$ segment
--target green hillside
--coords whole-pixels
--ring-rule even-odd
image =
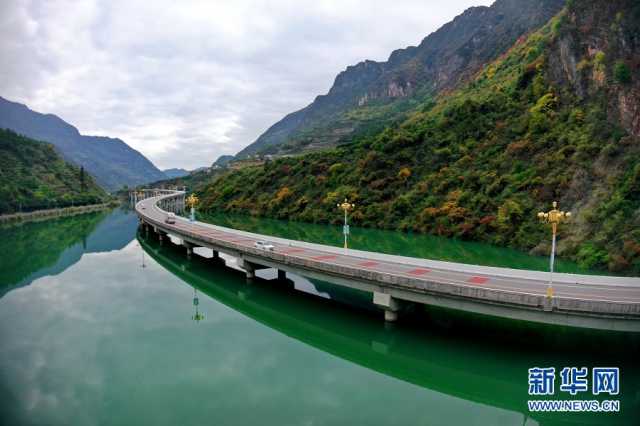
[[[574,211],[574,221],[561,228],[559,254],[578,261],[583,267],[604,267],[618,271],[640,272],[640,129],[632,111],[638,111],[640,8],[638,2],[593,0],[572,3],[542,29],[519,42],[460,89],[440,96],[436,102],[425,104],[405,122],[366,139],[325,152],[274,161],[263,166],[229,173],[209,185],[201,195],[206,209],[316,222],[338,223],[341,218],[335,204],[346,196],[357,204],[352,220],[359,225],[402,229],[494,243],[542,253],[548,251],[549,229],[537,222],[536,214],[558,200],[562,209]]]
[[[92,177],[82,169],[65,162],[52,145],[27,138],[17,134],[10,130],[0,129],[0,213],[9,213],[75,205],[92,204],[104,201],[107,197],[106,193],[97,185]]]

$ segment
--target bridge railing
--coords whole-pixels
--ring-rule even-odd
[[[185,210],[185,198],[186,192],[178,190],[154,189],[142,189],[142,190],[130,192],[130,199],[138,211],[138,204],[143,200],[154,197],[159,197],[156,202],[156,206],[164,211],[182,214]]]

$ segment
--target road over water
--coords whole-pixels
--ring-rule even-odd
[[[175,197],[183,197],[184,193],[167,191],[161,194],[149,192],[150,197],[137,203],[136,211],[144,225],[163,235],[170,234],[182,240],[189,254],[197,246],[207,247],[239,258],[239,263],[247,272],[248,279],[252,277],[256,269],[268,267],[320,279],[373,293],[373,302],[385,308],[387,320],[394,320],[404,304],[408,302],[436,305],[486,314],[533,321],[591,328],[640,331],[640,279],[636,278],[562,274],[554,274],[554,298],[547,297],[549,273],[436,261],[348,249],[260,235],[199,222],[191,222],[178,216],[174,224],[164,223],[168,213],[157,204],[169,207]],[[254,248],[255,241],[267,241],[274,246],[273,251]]]

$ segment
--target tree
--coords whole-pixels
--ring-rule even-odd
[[[81,166],[80,171],[80,179],[81,191],[84,192],[86,191],[85,174],[84,168],[85,167]]]
[[[631,80],[631,72],[629,66],[625,62],[621,61],[617,61],[614,66],[614,77],[617,82],[623,84],[628,84]]]

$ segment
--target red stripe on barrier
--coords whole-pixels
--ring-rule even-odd
[[[365,261],[367,262],[358,263],[358,266],[369,267],[375,266],[379,264],[378,262],[372,261]]]
[[[471,277],[467,282],[475,284],[482,284],[486,283],[489,279],[487,277],[475,276],[473,277]]]
[[[417,268],[408,272],[409,274],[416,275],[423,275],[432,271],[428,269]]]
[[[294,248],[292,249],[288,249],[280,250],[280,253],[287,254],[301,252],[305,251],[305,249],[299,248]]]
[[[316,260],[328,260],[337,258],[337,255],[323,255],[321,256],[311,257],[311,259]]]

